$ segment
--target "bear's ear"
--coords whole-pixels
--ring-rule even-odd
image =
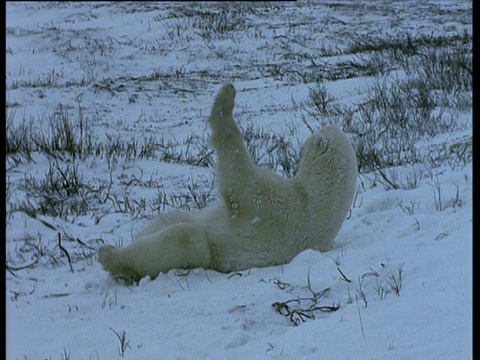
[[[316,149],[315,147],[316,155],[321,155],[325,153],[328,149],[329,145],[328,140],[323,134],[319,133],[318,132],[315,136],[314,141],[315,139],[315,143]]]
[[[324,154],[328,149],[328,139],[322,134],[317,132],[311,135],[306,140],[301,149],[300,154],[301,158],[308,156],[316,156]]]

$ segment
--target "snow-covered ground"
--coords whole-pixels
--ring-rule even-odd
[[[323,2],[241,3],[76,3],[6,3],[6,68],[7,136],[11,145],[14,135],[23,148],[6,147],[6,359],[347,359],[472,359],[472,222],[471,89],[457,89],[437,103],[433,111],[443,111],[444,131],[419,138],[414,144],[425,160],[360,173],[356,199],[331,251],[321,253],[308,249],[287,265],[226,274],[204,269],[175,270],[130,286],[111,279],[96,261],[96,249],[103,244],[129,244],[135,231],[157,213],[175,207],[194,210],[215,198],[214,155],[209,147],[205,119],[217,90],[224,82],[233,82],[238,89],[235,116],[261,162],[281,173],[289,173],[277,160],[272,144],[286,138],[295,152],[318,123],[308,112],[308,102],[317,82],[322,82],[337,104],[356,106],[366,100],[379,78],[402,79],[410,74],[394,66],[375,75],[359,64],[381,49],[380,39],[431,39],[471,43],[472,9],[471,1],[341,1]],[[50,150],[40,147],[51,138],[65,138],[58,130],[71,128],[76,151],[68,153],[68,144],[49,142]],[[449,93],[441,86],[434,91]],[[377,49],[366,48],[376,42]]]

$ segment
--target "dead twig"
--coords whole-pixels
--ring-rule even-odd
[[[6,262],[5,261],[6,270],[10,272],[13,276],[17,277],[19,276],[15,274],[14,271],[19,271],[25,269],[30,268],[36,264],[39,260],[38,257],[36,260],[29,264],[15,267],[10,265]]]
[[[125,352],[127,348],[130,348],[131,350],[131,347],[129,343],[126,338],[126,333],[124,329],[121,334],[120,334],[113,329],[114,328],[109,327],[109,328],[117,337],[120,343],[120,347],[118,348],[118,352],[120,356],[124,357]]]
[[[358,303],[358,295],[356,295],[356,300],[357,310],[358,312],[360,325],[362,336],[365,337],[364,329],[363,325],[363,321],[361,316],[360,307]]]
[[[59,248],[63,251],[67,258],[70,266],[71,272],[73,273],[74,271],[72,263],[71,258],[68,252],[62,245],[62,239],[60,231],[58,234],[58,242]]]
[[[343,273],[339,267],[337,267],[338,272],[340,273],[343,279],[344,280],[349,283],[353,282],[352,281],[346,277],[344,273]]]
[[[272,304],[276,311],[282,315],[286,316],[296,326],[304,322],[308,319],[313,320],[315,319],[315,312],[333,312],[338,310],[340,306],[334,304],[330,305],[319,305],[319,300],[324,296],[330,292],[331,288],[326,288],[318,292],[313,290],[310,279],[310,268],[307,277],[307,288],[311,294],[311,297],[308,297],[292,299],[282,302],[276,302]],[[289,304],[298,304],[293,306]],[[280,287],[279,283],[275,283]],[[286,283],[280,283],[283,285]]]
[[[301,323],[305,323],[306,319],[315,320],[315,311],[326,312],[332,312],[337,311],[340,307],[334,304],[331,306],[326,305],[322,306],[317,306],[314,302],[310,307],[304,308],[294,308],[288,305],[288,303],[295,302],[301,303],[302,300],[307,300],[311,301],[313,299],[310,298],[306,299],[295,299],[289,300],[285,302],[276,302],[272,304],[276,311],[282,315],[287,316],[292,323],[297,326]]]
[[[95,250],[95,248],[90,246],[86,244],[78,238],[76,240],[78,243],[84,247],[85,247],[90,250]]]

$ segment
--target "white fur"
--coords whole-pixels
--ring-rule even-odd
[[[174,211],[159,215],[137,234],[134,242],[126,248],[102,247],[99,251],[99,261],[106,270],[117,276],[137,280],[147,275],[153,278],[173,268],[188,268],[203,267],[225,272],[287,263],[300,252],[309,248],[321,251],[329,249],[349,210],[354,196],[357,173],[357,165],[354,148],[349,139],[335,126],[323,127],[308,138],[302,148],[302,155],[297,173],[293,179],[284,178],[271,171],[254,164],[242,140],[241,134],[232,117],[236,89],[230,84],[226,84],[221,89],[214,102],[208,122],[212,131],[211,142],[217,153],[217,169],[220,197],[216,202],[197,212]]]

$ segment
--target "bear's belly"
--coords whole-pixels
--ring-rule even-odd
[[[254,267],[262,267],[278,265],[288,262],[301,251],[305,248],[306,241],[297,242],[301,237],[286,223],[276,225],[271,222],[271,216],[266,223],[259,216],[249,220],[230,219],[222,221],[214,220],[207,225],[205,230],[211,253],[211,268],[223,272],[238,271]]]

